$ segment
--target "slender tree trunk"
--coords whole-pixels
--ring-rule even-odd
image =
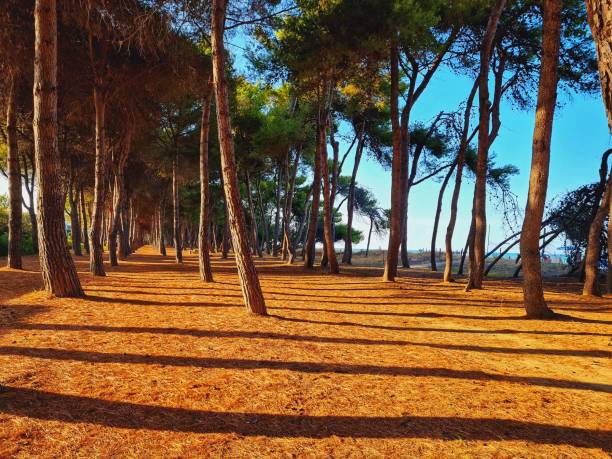
[[[590,27],[596,46],[602,94],[607,114],[610,132],[612,132],[612,46],[609,45],[612,43],[612,0],[586,0],[587,14]]]
[[[452,282],[452,264],[453,260],[452,241],[457,217],[458,203],[461,187],[466,153],[468,145],[468,134],[470,126],[469,122],[474,99],[478,85],[478,80],[476,80],[467,100],[464,115],[464,121],[462,135],[457,158],[457,173],[455,177],[455,181],[453,193],[451,200],[449,223],[448,223],[445,240],[445,267],[443,277],[443,282]]]
[[[397,43],[393,43],[390,52],[391,74],[391,120],[393,139],[392,175],[391,198],[391,218],[387,257],[385,261],[385,265],[383,277],[383,281],[394,281],[397,274],[398,251],[400,244],[403,224],[402,205],[402,191],[401,170],[403,158],[401,147],[401,134],[398,116],[399,116],[398,100],[399,92],[399,59]]]
[[[488,169],[489,131],[489,120],[490,116],[489,103],[489,67],[494,39],[501,14],[505,6],[506,0],[496,0],[488,20],[487,26],[480,50],[479,97],[479,118],[478,147],[476,171],[476,183],[473,202],[474,240],[472,248],[473,255],[473,268],[470,273],[467,290],[471,288],[481,289],[484,275],[485,263],[486,223],[486,184]]]
[[[66,240],[64,216],[64,202],[60,174],[60,162],[57,139],[57,8],[55,0],[35,0],[35,49],[34,72],[34,109],[33,124],[35,151],[36,177],[38,191],[37,208],[40,261],[42,276],[46,291],[59,297],[82,297],[83,293],[74,263],[69,253]]]
[[[320,187],[321,183],[321,144],[319,140],[321,127],[320,124],[317,128],[317,141],[315,149],[314,173],[312,189],[312,202],[310,212],[310,216],[307,234],[307,238],[304,250],[304,266],[309,269],[313,268],[316,255],[315,249],[317,226],[319,214],[319,204],[321,191]]]
[[[251,222],[252,242],[252,247],[251,247],[253,255],[258,255],[259,257],[263,257],[263,253],[259,244],[258,227],[255,208],[252,197],[252,193],[250,177],[247,171],[245,179],[250,218]]]
[[[178,147],[176,147],[172,165],[172,186],[173,208],[173,230],[175,250],[175,257],[176,263],[183,263],[182,248],[182,244],[180,230],[180,203],[178,179]]]
[[[275,208],[274,229],[272,245],[272,255],[276,257],[278,254],[279,247],[278,244],[280,233],[280,223],[281,201],[282,166],[279,160],[277,164],[276,179],[275,202]]]
[[[81,233],[77,200],[78,196],[74,196],[78,194],[74,182],[74,174],[71,170],[71,177],[69,185],[69,191],[68,195],[70,210],[71,229],[72,239],[72,247],[75,256],[82,256],[81,245]]]
[[[331,191],[330,177],[327,159],[327,144],[326,140],[325,129],[329,115],[327,113],[321,122],[319,132],[319,141],[320,145],[319,149],[320,155],[321,172],[323,184],[323,196],[324,202],[323,217],[325,246],[328,262],[328,270],[329,274],[335,274],[339,273],[339,268],[336,256],[332,230],[332,214]]]
[[[536,114],[532,148],[532,160],[528,196],[521,235],[520,248],[524,274],[523,282],[524,304],[528,317],[542,319],[554,315],[546,304],[543,289],[539,246],[540,234],[548,184],[550,153],[550,146],[557,95],[558,70],[561,24],[561,13],[563,6],[563,0],[543,0],[543,44]]]
[[[213,55],[213,71],[216,101],[218,132],[221,156],[222,171],[224,178],[224,191],[226,199],[239,278],[247,310],[253,314],[266,315],[266,306],[256,270],[249,249],[248,238],[246,234],[245,221],[240,198],[236,169],[231,123],[229,110],[228,89],[225,70],[224,57],[225,52],[223,39],[226,5],[226,0],[213,0],[212,7],[212,33],[211,40]]]
[[[286,195],[285,203],[283,236],[284,244],[283,259],[287,261],[288,265],[292,263],[295,257],[295,249],[290,237],[290,228],[295,184],[301,153],[302,145],[297,145],[294,159]]]
[[[400,122],[401,142],[400,142],[402,154],[401,171],[401,184],[402,192],[401,196],[402,236],[400,251],[402,267],[406,268],[410,268],[410,263],[407,246],[408,216],[408,210],[409,194],[412,182],[416,174],[419,157],[416,153],[413,159],[412,172],[409,179],[409,151],[410,147],[409,130],[410,100],[403,109]]]
[[[90,256],[89,234],[88,227],[88,217],[86,209],[85,198],[83,187],[81,186],[79,190],[79,196],[81,211],[81,216],[82,216],[81,220],[83,224],[82,232],[83,236],[83,243],[86,253]]]
[[[598,207],[596,214],[589,228],[588,239],[588,243],[585,256],[585,278],[582,295],[587,296],[601,296],[601,292],[598,277],[599,272],[598,270],[601,248],[600,237],[604,221],[609,212],[610,204],[609,206],[612,182],[612,172],[608,180],[601,202],[597,203]],[[524,258],[523,265],[527,261]],[[526,269],[524,275],[527,274]]]
[[[432,234],[432,237],[430,251],[431,271],[437,271],[436,258],[436,246],[437,232],[439,224],[443,201],[444,194],[447,186],[454,171],[457,165],[456,161],[451,167],[448,172],[443,181],[439,192]]]
[[[472,219],[465,245],[463,250],[461,254],[460,262],[457,271],[457,275],[464,275],[464,267],[467,254],[470,247],[471,242],[473,238],[474,230],[474,223]]]
[[[106,172],[105,120],[106,104],[104,94],[98,86],[94,86],[95,128],[95,167],[94,200],[90,233],[90,272],[96,276],[105,276],[103,261],[102,230],[104,211]]]
[[[159,217],[159,249],[160,253],[163,257],[167,256],[166,246],[165,227],[165,219],[166,197],[165,191],[160,200]]]
[[[259,177],[257,180],[257,196],[263,230],[263,238],[264,240],[262,245],[265,245],[266,254],[270,255],[271,253],[269,243],[270,239],[269,238],[269,226],[266,218],[266,214],[264,206],[263,201],[261,190],[261,181]]]
[[[209,246],[209,235],[208,231],[210,222],[210,204],[208,155],[209,157],[209,140],[211,101],[212,97],[212,81],[209,81],[202,102],[202,114],[200,136],[200,213],[198,239],[198,250],[200,278],[206,282],[213,282],[213,277],[210,259]]]
[[[7,100],[6,115],[7,159],[7,168],[9,200],[8,245],[8,254],[7,267],[15,269],[22,269],[22,257],[21,253],[22,245],[22,192],[21,175],[19,155],[17,143],[16,108],[18,81],[19,76],[14,72],[9,75],[9,92]]]
[[[347,223],[345,241],[345,245],[342,259],[342,263],[348,264],[352,264],[352,231],[355,202],[355,198],[356,178],[362,155],[364,146],[363,135],[363,125],[358,136],[358,142],[355,154],[355,158],[349,188],[347,202]]]
[[[367,244],[365,253],[365,257],[368,257],[369,253],[370,246],[372,233],[373,229],[373,220],[374,219],[370,218],[370,226],[368,236]]]

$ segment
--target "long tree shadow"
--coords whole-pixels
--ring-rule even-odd
[[[379,340],[363,338],[355,338],[315,336],[254,331],[228,331],[218,330],[184,329],[173,327],[146,327],[73,324],[18,323],[7,328],[26,330],[71,331],[81,331],[119,333],[165,334],[183,336],[189,336],[209,338],[244,338],[289,340],[326,343],[331,343],[365,345],[410,345],[410,342],[403,340]],[[427,327],[404,327],[403,330],[410,331],[442,333],[477,334],[525,334],[548,335],[593,336],[611,337],[612,335],[604,333],[532,330],[492,329],[462,329]]]
[[[438,377],[442,378],[507,382],[514,383],[603,392],[612,393],[612,385],[562,380],[552,378],[528,377],[496,374],[473,370],[458,370],[442,368],[383,366],[360,364],[327,363],[290,361],[211,358],[115,353],[92,352],[49,348],[35,348],[12,346],[2,346],[0,350],[0,355],[20,356],[52,360],[73,361],[97,363],[138,364],[186,367],[250,370],[264,369],[269,370],[281,370],[306,373],[327,373],[361,375],[382,375],[424,377]]]
[[[518,316],[482,316],[459,314],[444,314],[432,312],[421,312],[413,313],[397,312],[375,311],[354,311],[338,309],[307,308],[297,307],[269,307],[268,309],[307,311],[317,311],[341,314],[395,316],[429,318],[443,318],[496,321],[517,320],[525,321],[527,319],[524,315]],[[328,322],[297,318],[292,318],[274,315],[272,316],[282,320],[298,322],[300,321],[312,323],[319,323],[327,325],[344,325],[359,326],[367,328],[376,328],[394,330],[402,330],[406,328],[380,325],[363,324],[347,322]],[[562,321],[584,323],[591,323],[607,325],[612,325],[612,321],[593,319],[580,318],[562,315],[565,318],[549,319]]]
[[[70,423],[88,423],[119,428],[198,433],[232,433],[245,436],[296,437],[319,439],[335,436],[347,438],[377,438],[381,439],[426,438],[443,440],[520,441],[552,445],[572,445],[577,447],[594,448],[610,451],[612,443],[612,432],[504,419],[419,416],[318,416],[227,412],[199,410],[138,404],[54,393],[31,389],[3,386],[0,393],[0,412],[44,420],[52,420]]]

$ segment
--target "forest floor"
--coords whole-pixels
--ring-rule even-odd
[[[439,273],[403,269],[398,283],[381,283],[379,268],[343,267],[341,275],[332,277],[271,259],[257,260],[270,317],[254,317],[245,312],[233,260],[212,259],[216,283],[204,284],[199,280],[196,255],[188,255],[182,267],[144,247],[102,279],[89,276],[85,257],[76,259],[87,297],[83,299],[50,299],[42,290],[35,259],[26,259],[27,273],[0,268],[0,457],[347,457],[608,457],[612,451],[612,297],[591,300],[579,297],[580,285],[562,279],[546,285],[548,302],[563,317],[552,321],[523,320],[520,284],[511,280],[488,280],[486,290],[464,293],[462,282],[441,285]]]

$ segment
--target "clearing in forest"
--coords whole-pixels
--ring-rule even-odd
[[[552,309],[569,317],[552,321],[524,321],[520,283],[506,280],[489,281],[484,291],[463,292],[463,283],[441,285],[439,275],[415,270],[403,271],[397,283],[382,283],[378,268],[351,267],[332,277],[267,258],[256,262],[271,317],[246,315],[233,260],[212,256],[216,282],[205,285],[198,277],[197,257],[188,254],[182,267],[144,247],[102,279],[89,276],[85,258],[76,258],[86,299],[48,299],[36,273],[1,269],[0,350],[0,457],[63,456],[267,457],[271,456],[442,457],[463,455],[553,457],[608,457],[612,449],[612,300],[579,298],[580,285],[561,281],[544,285]],[[37,269],[34,259],[26,259],[27,269]]]

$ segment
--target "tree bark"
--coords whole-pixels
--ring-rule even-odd
[[[612,0],[586,0],[587,14],[590,27],[596,46],[600,79],[604,105],[606,110],[610,132],[612,133],[612,46],[610,45],[612,42]]]
[[[176,263],[183,263],[182,249],[182,245],[180,229],[180,202],[178,178],[178,146],[175,149],[172,165],[172,181],[173,215],[173,231],[175,250],[175,259]]]
[[[397,43],[392,43],[390,51],[391,79],[391,100],[390,104],[393,141],[391,208],[391,217],[387,256],[385,263],[383,278],[384,281],[394,281],[397,274],[398,254],[401,238],[403,224],[402,205],[402,188],[401,171],[403,158],[401,146],[401,136],[399,120],[399,109],[398,105],[399,87],[399,59]]]
[[[484,276],[485,262],[486,226],[486,184],[488,169],[489,132],[489,120],[490,116],[489,103],[489,67],[494,39],[501,14],[505,6],[506,0],[496,0],[488,20],[487,26],[480,50],[479,95],[479,118],[478,147],[476,171],[476,183],[473,203],[474,239],[472,251],[474,255],[471,264],[470,276],[467,289],[473,288],[481,289]]]
[[[596,215],[589,228],[588,241],[585,258],[585,278],[582,295],[585,296],[601,296],[601,292],[598,277],[598,269],[601,249],[600,236],[604,221],[609,212],[610,204],[609,206],[612,182],[612,174],[610,174],[605,190],[597,209]],[[524,265],[526,260],[522,260]]]
[[[104,211],[106,172],[105,120],[106,104],[105,97],[101,88],[95,85],[94,90],[95,124],[95,166],[94,189],[94,199],[90,233],[90,272],[96,276],[105,276],[103,261],[102,230]]]
[[[68,196],[70,212],[72,243],[73,252],[75,256],[82,256],[81,243],[81,233],[77,200],[78,198],[74,177],[74,171],[71,169]]]
[[[452,240],[456,223],[458,204],[462,181],[465,160],[465,156],[468,146],[468,135],[470,124],[470,119],[473,103],[478,86],[478,80],[476,80],[468,97],[464,114],[464,119],[462,135],[457,158],[457,172],[455,179],[453,194],[451,200],[449,223],[447,227],[445,239],[445,267],[443,277],[443,282],[452,282],[452,265],[453,261]]]
[[[8,233],[8,254],[7,267],[15,269],[22,269],[22,257],[21,253],[22,245],[22,189],[20,163],[17,140],[16,112],[17,108],[18,76],[14,71],[9,76],[9,91],[7,100],[6,115],[7,159],[7,165],[9,208]]]
[[[325,113],[318,132],[320,145],[319,149],[320,155],[321,172],[323,184],[323,225],[325,244],[325,249],[327,254],[328,266],[328,274],[339,274],[339,268],[335,251],[332,228],[332,210],[330,177],[327,158],[327,145],[325,132],[329,114]]]
[[[280,233],[280,223],[281,201],[282,168],[280,160],[277,164],[276,178],[275,203],[275,210],[274,229],[272,245],[272,255],[276,257],[278,254],[279,248],[278,244]]]
[[[301,155],[302,146],[298,145],[296,149],[288,187],[286,194],[284,216],[284,233],[283,238],[284,242],[283,259],[287,261],[287,264],[292,264],[295,257],[295,250],[290,235],[290,228],[293,205],[293,200],[295,187],[295,183]]]
[[[437,232],[439,224],[442,207],[443,199],[446,188],[455,169],[457,165],[456,161],[451,167],[448,172],[443,181],[439,192],[433,228],[432,235],[430,250],[431,271],[437,271],[436,258],[436,246]]]
[[[69,253],[66,240],[64,216],[64,196],[62,190],[60,174],[60,162],[57,139],[57,6],[55,0],[35,0],[35,49],[33,94],[34,98],[34,109],[33,124],[35,151],[35,160],[37,172],[36,180],[38,189],[37,208],[40,261],[42,277],[46,291],[59,297],[82,297],[83,293],[74,263]]]
[[[345,239],[345,245],[342,259],[342,263],[352,265],[352,230],[354,214],[355,198],[356,178],[362,155],[364,146],[363,133],[364,126],[362,125],[360,132],[358,135],[358,141],[355,154],[355,158],[349,188],[347,202],[347,223]]]
[[[209,243],[210,205],[209,178],[209,140],[211,101],[212,97],[212,81],[209,81],[202,102],[202,114],[200,136],[200,194],[200,211],[198,241],[199,270],[201,280],[208,282],[213,282],[213,275],[211,265],[209,249]]]
[[[370,228],[369,228],[367,244],[365,253],[365,257],[368,257],[370,247],[371,239],[373,228],[373,220],[374,219],[370,218]]]
[[[79,196],[81,211],[81,220],[83,225],[82,232],[83,238],[82,238],[85,251],[90,256],[89,234],[88,229],[88,218],[86,208],[84,190],[81,184],[79,191]]]
[[[223,38],[226,7],[226,0],[212,0],[212,33],[211,40],[213,55],[213,72],[216,101],[218,132],[221,156],[222,173],[224,178],[224,189],[239,278],[247,310],[251,313],[261,315],[267,314],[265,302],[253,260],[249,249],[248,238],[246,234],[245,221],[240,197],[237,177],[228,98],[228,86],[226,78],[224,59],[225,52]]]
[[[253,202],[251,184],[250,176],[248,172],[246,173],[245,182],[247,195],[247,199],[249,207],[249,214],[251,222],[251,250],[253,255],[258,255],[260,258],[263,257],[263,253],[259,244],[258,229],[255,207]]]
[[[528,196],[521,235],[520,250],[524,272],[523,287],[525,308],[528,317],[540,319],[550,317],[554,314],[546,305],[543,289],[539,246],[540,234],[548,184],[550,156],[550,146],[557,95],[559,54],[561,27],[561,11],[563,7],[563,0],[543,0],[543,20],[542,53],[535,124],[533,137],[531,169]]]
[[[317,127],[317,140],[315,148],[314,175],[312,189],[312,202],[310,212],[310,217],[308,227],[306,244],[304,250],[304,266],[309,269],[313,268],[316,254],[315,250],[317,226],[319,214],[319,205],[321,190],[321,144],[319,140],[321,127],[319,124]],[[325,136],[323,131],[323,136]]]

